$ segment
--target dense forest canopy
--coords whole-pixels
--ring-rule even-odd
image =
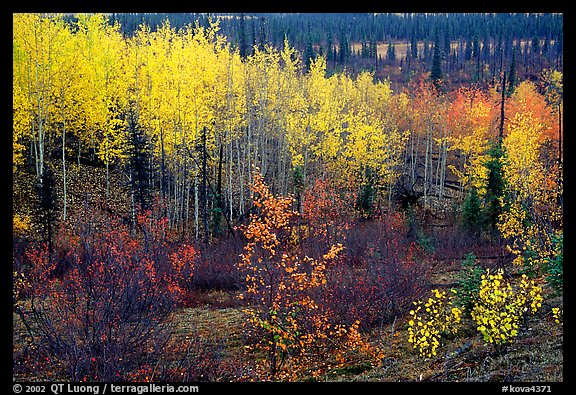
[[[202,26],[208,26],[210,18],[220,20],[221,33],[242,52],[253,53],[254,46],[261,47],[268,44],[281,49],[286,38],[294,48],[304,54],[313,56],[322,55],[328,59],[328,70],[341,71],[345,66],[349,73],[364,70],[375,71],[379,78],[392,78],[404,82],[410,79],[411,73],[429,69],[432,63],[432,49],[435,39],[439,41],[448,72],[454,74],[454,82],[458,84],[465,81],[492,82],[510,61],[515,47],[518,53],[519,71],[524,75],[536,75],[544,68],[562,69],[563,41],[562,14],[554,13],[323,13],[283,13],[221,14],[141,14],[110,14],[109,19],[120,21],[124,34],[131,35],[137,30],[140,23],[146,23],[154,30],[167,20],[177,29],[197,20]],[[401,76],[386,67],[392,65],[402,67]],[[472,59],[476,59],[476,70],[465,64]],[[391,60],[390,46],[398,55]],[[482,71],[486,64],[490,72]],[[460,71],[468,75],[460,77]]]
[[[540,309],[540,283],[558,290],[562,286],[563,182],[563,15],[559,14],[28,14],[13,14],[13,184],[14,306],[41,353],[59,359],[73,381],[98,371],[91,379],[133,379],[144,372],[122,360],[135,338],[154,342],[149,355],[143,351],[133,359],[157,358],[162,350],[159,329],[170,312],[189,302],[193,291],[215,289],[239,293],[241,302],[255,307],[248,320],[265,341],[249,343],[267,357],[253,372],[277,379],[296,380],[314,364],[313,376],[325,371],[320,352],[330,352],[341,365],[348,347],[360,349],[374,361],[384,358],[380,348],[367,344],[362,333],[406,314],[427,288],[425,277],[433,263],[462,259],[469,252],[481,253],[497,267],[522,268],[520,290],[503,303],[516,306],[507,321],[487,330],[494,306],[480,306],[480,299],[466,299],[485,341],[504,343],[517,336],[522,314]],[[493,272],[473,286],[488,293],[504,281]],[[433,349],[411,336],[423,355],[435,355],[438,339]],[[111,359],[108,365],[96,366],[92,354]],[[460,321],[459,311],[444,317],[452,325]],[[143,317],[147,325],[133,327],[134,316]],[[437,291],[438,303],[447,303],[447,295]],[[123,339],[121,330],[131,330],[133,339]],[[227,378],[248,375],[237,370]],[[320,355],[310,352],[317,342]],[[327,342],[328,332],[338,341]]]

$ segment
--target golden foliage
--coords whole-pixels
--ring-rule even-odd
[[[30,231],[31,225],[30,219],[29,216],[21,216],[17,214],[13,214],[13,234],[18,235],[23,235]]]
[[[562,183],[558,178],[558,173],[555,167],[547,169],[541,158],[544,125],[528,111],[516,113],[508,125],[508,133],[503,141],[505,154],[502,158],[503,177],[506,183],[506,190],[508,203],[505,211],[499,217],[498,228],[502,235],[508,242],[507,249],[515,255],[514,263],[532,266],[542,264],[545,259],[553,257],[555,252],[553,247],[552,238],[562,227],[561,208],[558,204],[558,198],[562,192],[558,185]]]
[[[272,194],[257,168],[253,175],[254,204],[260,212],[251,215],[249,224],[242,228],[247,241],[238,266],[245,272],[246,292],[240,298],[252,301],[245,310],[248,315],[251,326],[262,331],[262,338],[254,349],[264,353],[265,357],[260,363],[260,375],[265,379],[292,380],[312,368],[312,375],[317,375],[329,366],[325,360],[329,351],[339,365],[344,363],[347,348],[356,349],[374,359],[381,357],[381,351],[367,344],[358,331],[359,321],[350,327],[332,322],[330,311],[320,307],[313,294],[327,284],[326,270],[328,265],[338,259],[344,247],[340,244],[333,245],[319,260],[307,256],[301,257],[293,251],[289,242],[293,225],[291,221],[298,214],[290,209],[293,202],[293,197],[277,197]]]
[[[448,333],[457,333],[457,324],[460,323],[462,314],[461,310],[453,305],[448,296],[447,292],[434,289],[432,292],[433,296],[429,297],[426,302],[420,301],[414,302],[415,308],[409,312],[410,316],[408,331],[408,342],[413,344],[413,348],[418,349],[419,355],[423,357],[430,358],[437,355],[437,350],[441,345],[443,338]]]
[[[500,268],[495,274],[490,274],[489,270],[483,275],[478,300],[472,310],[471,315],[477,326],[478,331],[482,334],[485,341],[497,345],[509,343],[517,336],[521,323],[522,318],[527,314],[534,314],[541,306],[542,301],[541,288],[535,284],[534,280],[528,280],[526,275],[522,275],[519,285],[514,289],[510,283],[503,278],[503,272]]]

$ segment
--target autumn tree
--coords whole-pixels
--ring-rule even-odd
[[[456,176],[460,185],[460,189],[464,196],[474,187],[477,191],[480,198],[485,196],[488,173],[485,164],[488,159],[487,152],[489,145],[493,113],[490,98],[480,90],[471,88],[462,88],[457,90],[449,108],[448,125],[450,131],[448,139],[450,144],[449,151],[456,153],[454,160],[448,167]]]
[[[448,103],[446,97],[437,94],[433,85],[425,80],[421,80],[414,83],[413,89],[410,94],[409,107],[411,111],[407,112],[409,136],[404,150],[403,189],[416,196],[421,196],[425,207],[431,207],[433,197],[437,198],[438,205],[442,203],[447,178],[449,142],[449,136],[447,124]],[[417,187],[419,194],[414,193]]]
[[[548,171],[542,158],[543,136],[546,129],[546,125],[533,116],[531,111],[516,113],[508,126],[508,133],[503,142],[504,155],[501,160],[503,175],[506,182],[506,199],[504,209],[500,217],[498,227],[504,238],[508,240],[507,249],[515,255],[514,263],[536,268],[541,267],[544,259],[552,259],[556,252],[552,239],[562,232],[562,219],[557,194],[562,190],[558,186],[557,171]]]
[[[59,17],[36,14],[13,14],[13,90],[13,149],[14,153],[13,166],[24,165],[24,151],[28,149],[29,163],[33,166],[35,177],[35,187],[39,203],[37,209],[45,239],[51,248],[56,215],[54,170],[49,160],[51,151],[55,146],[56,136],[61,135],[64,145],[66,130],[66,122],[75,113],[70,108],[73,95],[69,86],[74,85],[70,77],[72,45],[70,32]],[[61,145],[62,155],[66,151]]]
[[[517,48],[515,45],[512,51],[512,58],[508,74],[508,84],[506,88],[506,92],[507,96],[511,96],[515,89],[517,85],[517,68],[516,64]]]
[[[551,70],[547,69],[543,71],[543,82],[544,96],[548,104],[553,110],[557,112],[558,138],[558,164],[562,166],[562,159],[563,155],[562,144],[563,137],[562,132],[563,89],[563,73],[556,70]]]
[[[259,366],[263,378],[277,380],[293,380],[303,373],[305,369],[312,369],[314,375],[321,373],[331,364],[327,359],[332,352],[336,354],[335,365],[343,362],[343,351],[348,347],[362,349],[369,354],[379,355],[365,343],[358,331],[359,321],[349,327],[333,322],[330,311],[319,309],[314,295],[326,285],[326,267],[337,258],[343,247],[339,244],[333,246],[319,260],[306,256],[300,257],[289,241],[294,218],[298,215],[290,208],[294,202],[293,197],[277,197],[272,194],[257,169],[253,176],[254,206],[258,212],[251,214],[249,224],[242,228],[247,241],[239,266],[246,274],[246,290],[240,297],[250,303],[245,310],[248,315],[250,324],[261,336],[257,343],[257,348],[264,353],[264,359]]]
[[[350,192],[350,190],[337,188],[337,184],[329,179],[317,179],[306,188],[303,195],[303,208],[301,217],[304,223],[311,235],[316,236],[330,244],[345,237],[346,232],[351,226],[358,214],[354,212],[352,204],[357,198],[354,192]]]
[[[61,20],[37,14],[14,14],[13,19],[14,36],[13,41],[13,62],[14,66],[13,81],[14,92],[13,103],[15,114],[14,120],[15,158],[16,163],[21,162],[22,143],[24,138],[31,142],[31,150],[30,154],[34,159],[35,174],[37,183],[42,186],[50,135],[56,131],[50,130],[50,116],[55,113],[54,104],[54,98],[59,96],[55,90],[55,85],[56,76],[61,66],[59,62],[63,49],[63,41],[65,28]]]
[[[83,15],[79,17],[77,37],[79,41],[78,54],[81,60],[83,78],[88,85],[89,95],[84,103],[86,116],[85,134],[82,141],[94,151],[105,166],[106,174],[106,199],[110,194],[110,168],[126,159],[125,144],[126,140],[125,127],[122,112],[126,104],[126,80],[124,76],[124,63],[125,43],[119,31],[119,25],[109,25],[104,15],[100,14],[89,15]]]

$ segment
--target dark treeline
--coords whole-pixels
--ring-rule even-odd
[[[400,82],[408,80],[414,73],[430,71],[433,63],[434,46],[438,44],[442,57],[442,68],[447,75],[446,82],[494,82],[501,72],[507,70],[514,56],[520,74],[527,78],[538,75],[543,68],[563,69],[563,14],[459,13],[381,13],[254,13],[250,14],[230,13],[122,13],[110,15],[111,20],[118,21],[124,34],[130,36],[141,23],[146,23],[154,30],[168,19],[172,27],[179,29],[196,21],[201,25],[207,26],[210,20],[219,19],[221,32],[244,55],[252,54],[255,46],[261,48],[267,44],[278,48],[283,46],[285,37],[305,58],[304,64],[309,65],[309,58],[321,55],[326,56],[329,71],[340,71],[345,67],[352,73],[368,69],[375,72],[376,77],[386,77]],[[400,67],[401,74],[396,76],[394,71],[386,70],[387,66]]]

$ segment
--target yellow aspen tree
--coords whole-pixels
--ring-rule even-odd
[[[378,190],[384,192],[387,188],[390,197],[391,188],[397,176],[398,167],[401,162],[401,158],[408,137],[408,133],[400,133],[395,125],[391,124],[392,120],[380,115],[387,112],[391,101],[392,91],[388,82],[373,82],[373,74],[365,72],[360,74],[354,82],[350,106],[351,110],[347,129],[348,133],[345,143],[344,154],[348,160],[352,173],[358,181],[358,185],[372,183]],[[370,177],[374,180],[368,179],[365,170],[369,170]]]
[[[139,122],[155,143],[154,151],[160,164],[159,180],[160,196],[166,207],[170,228],[178,227],[179,231],[186,233],[188,229],[190,206],[190,191],[194,189],[195,234],[199,238],[200,222],[199,206],[204,204],[207,199],[200,199],[199,181],[203,147],[199,152],[196,145],[200,143],[202,130],[207,129],[207,151],[212,151],[214,144],[213,123],[215,119],[215,104],[220,98],[215,96],[215,87],[219,86],[216,79],[217,51],[221,51],[223,40],[215,35],[216,27],[212,25],[206,30],[198,26],[189,25],[177,32],[172,26],[166,20],[155,32],[151,32],[148,26],[142,25],[134,37],[134,45],[138,45],[142,65],[139,70]]]
[[[84,66],[83,76],[88,82],[91,95],[90,100],[85,103],[88,123],[86,127],[89,134],[89,145],[96,149],[99,159],[103,161],[106,167],[106,198],[110,193],[110,165],[126,158],[125,143],[124,122],[121,117],[121,113],[126,104],[126,80],[124,76],[126,45],[119,30],[119,24],[111,25],[102,13],[92,15],[79,15],[77,36],[80,40],[80,51],[78,55],[82,58]]]
[[[67,177],[68,169],[66,157],[73,157],[73,152],[72,147],[67,147],[67,136],[72,135],[79,139],[85,124],[85,108],[83,102],[87,95],[87,91],[83,85],[80,70],[83,68],[78,66],[79,61],[77,56],[78,46],[78,41],[76,36],[71,33],[69,29],[63,29],[61,32],[63,44],[63,48],[59,58],[57,60],[60,66],[59,70],[55,74],[54,83],[54,87],[57,98],[52,119],[53,127],[55,130],[59,130],[61,139],[62,179],[62,216],[65,221],[67,219],[68,205],[68,192]]]
[[[65,219],[67,212],[67,187],[65,160],[66,148],[66,126],[73,130],[78,123],[74,92],[75,85],[72,61],[73,45],[69,28],[63,21],[60,15],[42,14],[13,14],[13,171],[18,172],[18,166],[24,164],[24,153],[28,150],[29,163],[33,165],[35,170],[35,190],[38,194],[42,215],[36,222],[45,233],[48,246],[52,246],[52,231],[58,206],[56,177],[51,176],[57,165],[50,157],[49,153],[61,150],[63,177],[63,198],[62,211]],[[14,196],[16,200],[13,215],[15,230],[29,230],[31,226],[29,204],[20,205],[19,181],[14,177]],[[62,143],[58,147],[57,142],[60,137]]]
[[[547,171],[541,160],[542,134],[545,129],[544,125],[535,118],[531,112],[521,112],[515,114],[514,118],[509,122],[503,144],[505,154],[502,159],[503,176],[506,182],[506,189],[508,206],[500,217],[498,227],[504,238],[508,240],[507,249],[515,255],[514,263],[530,266],[537,266],[542,263],[544,259],[552,257],[555,252],[551,238],[561,229],[561,209],[557,206],[558,188],[546,177]]]
[[[29,100],[25,91],[21,84],[14,80],[13,83],[13,125],[12,129],[13,145],[13,154],[12,158],[13,164],[13,172],[15,172],[17,167],[25,162],[24,156],[26,151],[26,143],[30,141],[32,129],[32,121],[31,116],[32,108],[32,104]],[[18,61],[14,61],[15,66]]]
[[[271,172],[276,173],[274,168],[267,167],[275,161],[268,161],[267,158],[273,159],[271,156],[274,151],[273,144],[278,137],[277,113],[279,105],[278,85],[281,71],[280,62],[280,54],[271,46],[265,45],[263,49],[254,48],[254,53],[248,60],[246,64],[247,75],[245,80],[246,84],[247,122],[246,136],[247,142],[247,164],[249,169],[254,165],[259,166],[264,173]]]
[[[472,188],[476,189],[481,199],[486,193],[488,170],[485,165],[489,157],[486,153],[489,148],[489,134],[492,118],[491,103],[487,95],[478,90],[461,88],[456,93],[449,105],[447,122],[449,130],[448,142],[449,146],[449,151],[458,153],[456,164],[447,166],[458,179],[461,187],[461,191],[465,194]]]
[[[346,74],[335,74],[327,79],[328,85],[327,96],[324,96],[322,110],[319,115],[323,120],[326,126],[324,131],[315,151],[317,156],[322,157],[322,162],[327,171],[325,175],[339,181],[341,187],[352,189],[356,187],[356,177],[350,172],[352,171],[344,154],[350,131],[348,130],[351,124],[351,118],[354,114],[351,103],[355,88],[353,80]]]
[[[61,56],[64,49],[65,37],[62,33],[65,28],[61,18],[56,15],[32,14],[13,14],[13,84],[14,90],[13,101],[14,111],[13,126],[15,157],[16,163],[20,162],[25,140],[29,141],[31,151],[30,156],[34,158],[37,185],[43,185],[48,148],[47,145],[55,131],[51,130],[51,117],[54,113],[55,98],[59,96],[55,90],[55,78],[61,66],[58,60]]]
[[[142,60],[141,72],[142,76],[139,93],[140,99],[139,122],[146,132],[153,144],[152,148],[159,165],[159,171],[155,182],[159,187],[159,193],[160,201],[165,204],[168,192],[167,177],[168,159],[172,152],[172,145],[167,142],[169,131],[172,126],[169,115],[173,104],[172,95],[174,91],[169,85],[168,81],[169,75],[167,64],[171,53],[171,47],[172,37],[176,32],[165,22],[152,33],[146,24],[141,25],[132,38],[139,47]]]
[[[532,116],[541,124],[541,128],[540,137],[543,141],[552,139],[557,140],[557,118],[553,116],[552,109],[548,104],[544,95],[538,92],[538,87],[532,81],[522,81],[515,89],[509,100],[506,103],[506,110],[507,120],[505,127],[514,119],[517,113],[524,113],[531,112]]]
[[[326,64],[321,57],[311,61],[309,73],[300,79],[299,86],[293,86],[294,92],[291,96],[290,105],[290,111],[287,115],[287,134],[292,163],[292,168],[301,167],[305,176],[307,169],[310,158],[311,148],[314,143],[315,130],[326,130],[320,125],[313,125],[313,120],[319,111],[320,107],[319,98],[323,98],[325,77],[324,76]]]
[[[292,149],[297,165],[300,160],[302,151],[306,153],[306,161],[308,166],[312,166],[311,173],[319,173],[324,176],[330,174],[339,174],[339,178],[347,178],[344,167],[339,167],[339,162],[343,147],[341,134],[345,125],[347,115],[346,104],[348,100],[346,92],[340,84],[341,80],[336,75],[326,78],[326,62],[324,57],[319,56],[311,61],[309,71],[303,78],[302,83],[304,96],[299,97],[298,107],[292,113],[300,123],[292,123],[289,133],[292,137]]]
[[[216,78],[218,82],[215,88],[218,92],[214,110],[217,115],[215,119],[215,147],[223,151],[216,153],[219,157],[218,173],[217,199],[221,213],[227,220],[227,225],[232,223],[235,200],[239,189],[240,173],[235,165],[237,156],[234,148],[241,137],[241,130],[245,125],[245,113],[246,109],[245,98],[243,94],[243,87],[245,83],[242,78],[242,62],[238,51],[233,51],[228,44],[222,44],[216,53],[218,69]],[[228,200],[228,207],[224,207],[224,200]]]
[[[520,113],[530,113],[533,119],[539,126],[538,134],[540,146],[539,160],[544,168],[544,182],[551,186],[553,185],[560,186],[562,182],[562,173],[560,169],[559,152],[561,145],[561,136],[558,132],[562,118],[554,116],[554,106],[553,102],[547,101],[545,95],[540,93],[535,84],[529,81],[523,81],[515,90],[511,98],[507,103],[508,105],[507,114],[509,114],[509,123],[515,119],[515,114]],[[561,193],[560,188],[557,193]]]
[[[209,209],[213,214],[213,224],[219,228],[218,220],[222,209],[219,206],[221,202],[221,187],[217,187],[209,192],[207,184],[209,175],[209,169],[213,169],[212,178],[221,180],[221,161],[217,167],[217,160],[224,160],[220,155],[219,150],[222,145],[222,135],[224,127],[220,121],[222,115],[220,108],[226,100],[228,82],[226,62],[227,58],[226,54],[230,52],[229,47],[224,37],[218,34],[218,23],[210,21],[207,28],[196,26],[193,31],[189,30],[185,36],[185,47],[188,51],[186,57],[188,62],[189,78],[187,85],[190,90],[184,90],[188,95],[184,97],[189,103],[191,121],[196,129],[196,137],[201,137],[202,145],[201,157],[202,167],[198,175],[200,178],[202,215],[206,238],[209,232]],[[201,131],[196,128],[201,128],[202,134],[197,134]],[[215,174],[218,170],[220,168],[220,174]],[[221,181],[217,182],[221,186]]]
[[[306,174],[303,170],[304,157],[298,149],[294,149],[296,145],[294,138],[300,129],[300,121],[305,110],[305,90],[302,85],[302,76],[300,72],[301,62],[296,51],[285,38],[278,60],[280,66],[275,84],[277,101],[274,116],[277,143],[275,158],[278,177],[279,191],[284,195],[291,191],[296,193],[296,198],[299,203],[301,188],[307,181]]]

